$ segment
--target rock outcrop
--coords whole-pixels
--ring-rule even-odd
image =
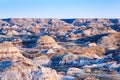
[[[45,47],[48,48],[46,47],[51,48],[61,48],[61,46],[59,46],[55,40],[51,37],[46,35],[46,36],[41,37],[37,42],[38,48],[39,46],[41,47]]]
[[[0,43],[0,57],[1,61],[3,59],[16,59],[24,57],[21,55],[23,54],[21,54],[19,49],[14,46],[11,42],[2,42],[4,43]]]
[[[77,68],[69,68],[67,72],[68,75],[73,75],[83,73],[85,72],[81,69]]]
[[[32,74],[31,73],[36,70],[37,70],[37,66],[36,68],[35,65],[33,65],[30,61],[22,60],[20,61],[14,62],[11,66],[4,70],[1,75],[2,75],[1,80],[25,80],[23,79],[28,80],[32,80]]]
[[[120,44],[120,32],[116,32],[118,33],[111,33],[107,36],[102,37],[99,41],[100,45],[104,46],[111,50],[113,50],[119,48]]]

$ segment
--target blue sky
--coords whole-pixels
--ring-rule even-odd
[[[120,0],[0,0],[0,18],[120,18]]]

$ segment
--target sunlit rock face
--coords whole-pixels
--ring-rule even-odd
[[[4,43],[0,43],[0,57],[1,61],[3,59],[15,59],[15,60],[19,58],[24,58],[20,52],[20,50],[11,43],[13,42],[2,42]]]
[[[55,48],[61,48],[57,43],[52,37],[46,35],[46,36],[41,37],[37,42],[37,45],[42,47]]]
[[[108,47],[108,49],[113,50],[119,48],[120,44],[120,32],[115,32],[117,33],[111,33],[107,36],[102,37],[99,42],[100,42],[100,45]]]
[[[41,67],[41,71],[43,72],[41,78],[38,79],[45,80],[43,79],[48,80],[59,80],[63,77],[60,75],[58,75],[56,71],[50,68],[47,68]],[[35,76],[35,78],[36,78],[36,77]]]
[[[56,71],[50,68],[45,68],[41,66],[38,67],[30,61],[22,60],[21,61],[19,60],[20,61],[10,63],[6,62],[7,65],[5,66],[7,66],[3,71],[1,74],[2,78],[1,76],[1,80],[45,80],[43,79],[47,80],[60,80],[62,77],[62,75],[58,75]],[[54,79],[53,78],[54,76]]]
[[[68,50],[74,54],[80,55],[91,58],[92,59],[97,58],[95,59],[99,59],[102,58],[105,54],[106,52],[104,47],[98,46],[94,46],[90,47],[83,47],[76,49],[74,49],[72,48]]]
[[[13,80],[11,79],[16,80],[21,80],[19,79],[23,80],[26,79],[24,80],[28,80],[32,79],[32,74],[30,73],[38,68],[34,67],[36,66],[31,63],[27,61],[21,61],[19,62],[15,62],[9,67],[2,72],[2,75],[1,80],[10,80],[8,79]]]
[[[67,72],[68,75],[73,75],[81,73],[84,73],[84,71],[78,68],[69,68]]]

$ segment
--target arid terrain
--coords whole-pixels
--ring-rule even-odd
[[[66,19],[46,18],[11,18],[7,19],[0,19],[0,80],[120,80],[120,19],[107,19],[101,18],[102,19],[97,18],[95,19],[89,18],[83,19],[77,18],[79,19]]]

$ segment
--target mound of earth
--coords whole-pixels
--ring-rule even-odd
[[[10,59],[8,58],[13,59],[22,58],[23,57],[22,54],[21,54],[19,49],[12,44],[12,42],[2,42],[4,43],[0,43],[0,59]]]
[[[91,58],[95,58],[99,59],[103,57],[101,56],[104,56],[106,52],[104,47],[98,46],[97,47],[96,46],[92,47],[82,47],[78,49],[70,49],[68,50],[74,54],[77,54],[85,56]]]
[[[119,48],[120,44],[120,32],[115,32],[117,33],[111,33],[107,36],[102,37],[98,42],[99,44],[106,47],[111,50],[113,50]]]
[[[38,48],[39,46],[42,47],[55,48],[61,48],[61,46],[59,46],[55,40],[51,37],[46,35],[47,36],[43,36],[39,38],[41,39],[38,39],[37,44]]]

